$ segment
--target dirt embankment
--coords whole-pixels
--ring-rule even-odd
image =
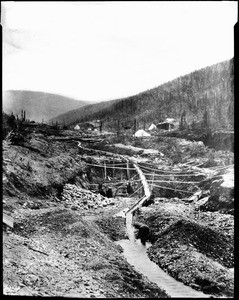
[[[4,234],[3,245],[3,270],[4,294],[15,295],[86,297],[130,297],[156,298],[167,297],[165,293],[132,268],[123,257],[121,248],[105,235],[92,219],[97,219],[100,212],[92,212],[91,218],[88,212],[77,212],[61,207],[49,207],[41,210],[21,209],[14,212],[15,222],[14,231],[10,234]]]
[[[145,222],[150,228],[150,239],[153,244],[148,250],[149,258],[175,278],[192,287],[203,292],[217,295],[233,296],[234,278],[231,270],[234,266],[234,223],[233,216],[224,214],[208,212],[200,212],[195,211],[193,206],[184,204],[179,199],[177,203],[165,199],[157,205],[152,205],[146,208],[142,208],[136,217],[137,221]]]
[[[20,145],[11,145],[6,148],[4,152],[4,159],[7,160],[7,164],[3,170],[3,174],[7,177],[3,184],[3,194],[11,196],[20,196],[24,194],[33,197],[55,196],[59,197],[65,183],[73,183],[77,182],[80,184],[82,180],[81,176],[85,171],[85,165],[81,160],[77,158],[78,151],[76,142],[71,142],[71,143],[55,141],[51,136],[45,136],[42,134],[31,134],[30,138],[26,140]]]

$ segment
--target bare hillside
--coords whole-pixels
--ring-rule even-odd
[[[12,113],[20,117],[22,109],[26,111],[26,118],[39,122],[41,122],[43,118],[45,122],[58,115],[66,112],[73,109],[79,108],[90,103],[86,101],[80,101],[76,100],[66,97],[54,94],[48,93],[31,91],[17,90],[11,90],[3,92],[3,111],[8,114]]]

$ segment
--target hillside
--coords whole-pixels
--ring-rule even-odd
[[[53,119],[62,123],[74,124],[79,122],[96,119],[101,119],[105,128],[109,127],[116,129],[119,120],[121,126],[129,125],[132,126],[135,118],[139,126],[148,125],[153,122],[157,123],[167,117],[179,119],[184,111],[186,112],[186,120],[189,123],[202,121],[207,114],[209,126],[214,129],[232,129],[234,125],[233,123],[234,107],[234,61],[231,59],[193,72],[189,74],[175,79],[157,87],[127,98],[110,101],[87,106],[67,112]]]
[[[104,101],[99,103],[87,105],[78,109],[74,109],[50,119],[50,121],[62,123],[72,124],[83,121],[88,120],[94,119],[95,117],[103,115],[102,116],[102,118],[104,118],[108,111],[109,114],[113,113],[113,109],[114,109],[113,105],[118,103],[119,101],[123,101],[120,99],[118,100]]]
[[[42,120],[47,121],[52,118],[58,115],[66,112],[73,109],[79,108],[89,103],[90,102],[84,101],[79,101],[66,97],[55,94],[41,92],[18,90],[10,90],[3,93],[3,111],[8,114],[13,113],[15,115],[21,116],[21,111],[22,109],[26,111],[26,118],[34,121],[41,122]]]

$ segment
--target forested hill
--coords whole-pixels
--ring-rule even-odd
[[[24,110],[26,113],[26,118],[32,120],[39,122],[43,119],[46,121],[61,114],[73,109],[82,107],[90,102],[84,101],[80,101],[59,95],[50,93],[39,92],[35,91],[15,90],[8,90],[3,93],[3,111],[8,114],[13,113],[16,117],[16,115],[21,116],[21,110]]]
[[[207,115],[209,127],[215,129],[233,129],[234,107],[234,60],[232,59],[193,72],[187,75],[178,78],[157,87],[127,98],[104,102],[92,105],[88,105],[82,108],[68,112],[57,117],[53,120],[63,123],[74,124],[85,121],[99,119],[103,121],[103,126],[110,127],[115,126],[120,123],[123,126],[127,125],[132,126],[135,119],[140,127],[144,124],[157,123],[168,117],[180,120],[181,116],[186,113],[186,119],[188,124],[200,121]]]

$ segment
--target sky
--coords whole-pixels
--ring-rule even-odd
[[[101,101],[116,99],[134,95],[204,67],[226,60],[231,59],[234,55],[234,34],[233,27],[237,21],[237,1],[231,1],[145,1],[74,2],[63,2],[59,1],[51,2],[21,2],[1,1],[2,11],[1,19],[3,30],[3,90],[28,90],[54,93],[70,97],[78,100]]]

